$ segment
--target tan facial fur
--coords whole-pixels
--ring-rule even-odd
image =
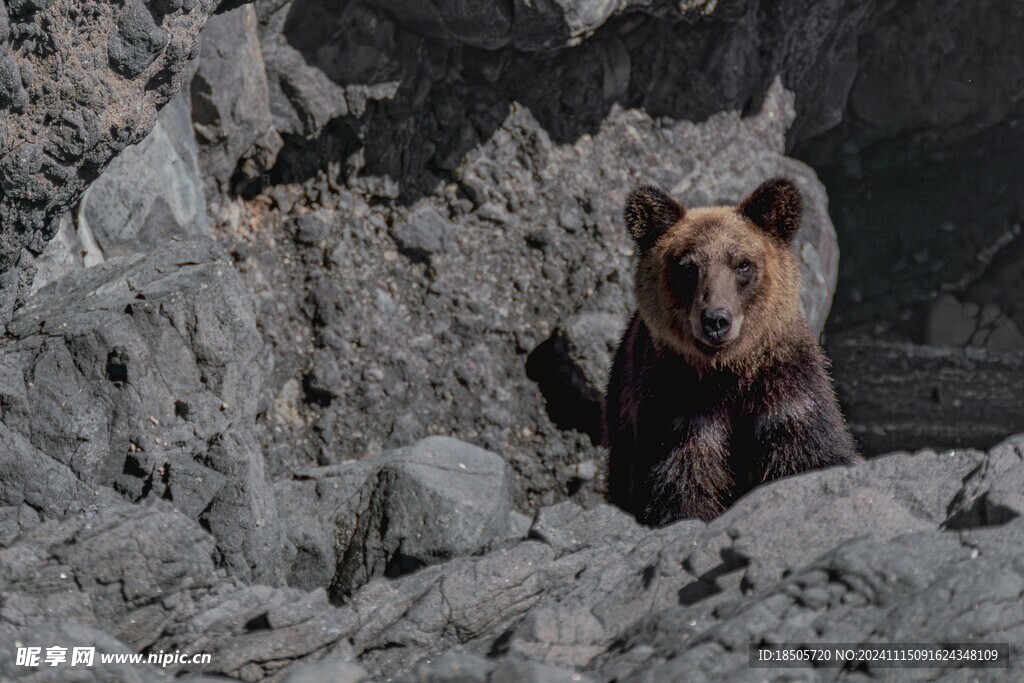
[[[692,208],[639,255],[635,279],[638,310],[655,340],[682,355],[700,374],[712,368],[729,368],[741,374],[757,366],[766,354],[783,347],[779,342],[799,323],[798,301],[800,275],[796,260],[787,244],[756,225],[735,207]],[[726,311],[732,319],[728,332],[714,344],[705,333],[701,316],[709,311]]]

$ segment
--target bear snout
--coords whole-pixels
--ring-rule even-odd
[[[703,310],[700,318],[703,335],[706,341],[712,345],[722,345],[728,338],[728,334],[732,327],[733,321],[733,317],[730,311],[724,308],[712,308]]]

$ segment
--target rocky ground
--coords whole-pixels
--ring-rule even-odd
[[[750,642],[1009,642],[1013,667],[1024,638],[1024,498],[1024,360],[1018,178],[1022,10],[1011,2],[733,2],[379,3],[371,0],[145,1],[2,0],[0,15],[0,355],[0,672],[2,680],[491,681],[974,679],[955,668],[750,669]],[[599,409],[607,364],[630,309],[631,246],[618,218],[625,193],[638,182],[657,183],[691,205],[732,202],[777,173],[795,178],[809,205],[796,248],[805,280],[800,306],[829,349],[840,399],[864,453],[876,456],[860,467],[807,474],[756,489],[711,524],[691,520],[653,531],[603,504]],[[101,652],[208,652],[206,666],[18,667],[18,645],[94,646]]]

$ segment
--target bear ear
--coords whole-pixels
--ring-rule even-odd
[[[740,204],[740,212],[761,228],[785,242],[789,242],[800,226],[803,206],[802,196],[793,182],[789,178],[777,177],[765,181]]]
[[[632,191],[627,198],[624,211],[624,217],[627,229],[642,251],[653,245],[666,230],[683,218],[684,207],[663,191],[651,186],[642,186]]]

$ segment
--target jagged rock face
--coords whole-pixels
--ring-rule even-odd
[[[211,20],[195,77],[184,87],[210,0],[6,0],[0,4],[0,316],[5,323],[28,288],[32,259],[63,220],[43,281],[9,324],[0,358],[0,678],[54,679],[51,669],[17,667],[16,644],[96,646],[99,652],[206,652],[208,666],[97,666],[96,679],[203,681],[202,673],[247,681],[516,681],[792,679],[793,670],[748,669],[750,641],[1009,641],[1014,671],[1021,656],[1024,457],[1020,436],[990,449],[899,453],[852,468],[816,472],[759,487],[710,524],[692,520],[651,531],[612,507],[558,502],[571,495],[591,505],[603,483],[597,439],[604,370],[630,307],[630,242],[620,221],[622,198],[638,182],[657,183],[690,205],[734,202],[771,174],[792,175],[808,199],[807,219],[796,248],[804,276],[801,306],[816,331],[825,324],[837,278],[836,215],[847,269],[829,339],[839,391],[855,431],[870,454],[917,446],[990,445],[1023,428],[1018,204],[1006,189],[1019,174],[1021,46],[1022,9],[1012,0],[824,2],[570,0],[501,3],[262,0]],[[205,235],[203,191],[231,260]],[[156,110],[182,87],[150,137]],[[850,672],[824,669],[806,675],[828,681]],[[821,165],[829,197],[815,172],[792,155]],[[938,668],[918,672],[929,679],[958,674]]]
[[[129,147],[111,163],[102,176],[88,188],[73,210],[60,218],[57,234],[35,261],[37,273],[33,283],[33,292],[69,273],[84,267],[91,267],[117,256],[149,252],[152,246],[173,238],[209,236],[209,223],[198,149],[186,93],[178,92],[161,111],[151,133],[137,145]]]
[[[659,530],[643,529],[619,510],[602,505],[588,511],[569,502],[538,511],[526,540],[482,556],[455,558],[394,580],[378,578],[355,592],[344,605],[331,606],[324,592],[242,585],[211,569],[216,545],[198,526],[165,503],[144,507],[113,504],[97,512],[43,525],[0,548],[0,574],[6,582],[2,632],[8,644],[52,632],[114,652],[147,645],[149,651],[210,652],[213,662],[204,670],[244,680],[431,680],[456,673],[470,681],[501,680],[498,671],[520,680],[720,680],[748,672],[748,642],[963,642],[1009,642],[1011,667],[1017,668],[1024,617],[1020,603],[1024,458],[1018,438],[988,451],[928,451],[884,457],[856,467],[814,472],[759,487],[711,524],[690,519]],[[793,670],[764,669],[758,679],[791,680]],[[842,671],[827,668],[814,673],[823,680],[838,679]],[[0,659],[1,674],[13,672],[13,657]],[[472,481],[476,475],[469,471],[450,475]],[[940,675],[941,665],[920,674]],[[166,673],[186,673],[174,665]]]
[[[341,601],[374,577],[385,576],[395,577],[451,558],[483,552],[504,541],[517,537],[511,514],[512,505],[506,464],[500,456],[446,437],[432,437],[373,459],[302,471],[275,485],[275,496],[298,556],[289,569],[288,584],[309,590],[327,586],[334,601]]]
[[[158,109],[181,87],[189,62],[197,56],[198,35],[208,17],[217,7],[215,0],[190,0],[174,2],[52,0],[40,2],[8,1],[0,4],[0,256],[0,322],[5,324],[27,295],[34,272],[33,259],[56,233],[58,218],[74,205],[86,188],[124,147],[140,142],[153,127]]]
[[[255,9],[249,5],[211,18],[203,32],[201,57],[189,88],[196,136],[201,142],[203,168],[218,186],[227,187],[237,172],[249,180],[271,167],[282,142],[273,122],[269,99],[266,71],[259,45]]]
[[[198,521],[217,538],[221,562],[242,578],[275,583],[282,578],[289,549],[280,525],[255,432],[256,396],[263,379],[259,359],[262,350],[248,293],[223,253],[211,240],[163,242],[150,255],[119,258],[69,275],[37,293],[11,322],[0,355],[0,396],[3,404],[2,429],[15,457],[5,465],[2,536],[106,502],[115,494],[132,501],[166,498],[191,519]]]

